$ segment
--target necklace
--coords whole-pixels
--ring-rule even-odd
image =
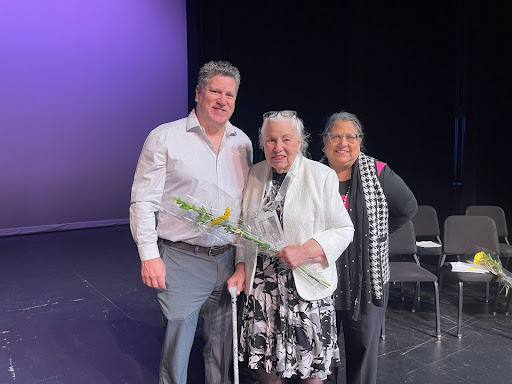
[[[346,209],[348,210],[348,198],[350,190],[350,184],[347,189],[347,192],[343,195],[341,195],[341,197]]]

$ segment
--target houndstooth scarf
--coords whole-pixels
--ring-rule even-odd
[[[377,301],[376,306],[383,300],[383,288],[385,283],[389,282],[390,277],[388,255],[388,208],[385,196],[379,181],[374,158],[360,153],[358,161],[362,190],[364,196],[369,228],[369,257],[370,273],[372,285],[372,298]]]

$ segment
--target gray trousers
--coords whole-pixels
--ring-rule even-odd
[[[161,243],[160,252],[166,267],[166,290],[158,290],[157,296],[163,316],[167,320],[160,364],[160,384],[186,384],[188,363],[199,317],[203,319],[203,334],[204,346],[203,353],[205,365],[205,384],[217,384],[232,383],[229,375],[232,352],[232,323],[231,298],[226,286],[226,281],[234,273],[234,249],[219,255],[213,256],[180,250]]]

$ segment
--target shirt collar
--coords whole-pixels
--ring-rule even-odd
[[[198,128],[201,127],[194,109],[189,113],[186,128],[187,132]],[[226,133],[230,136],[236,136],[236,131],[234,126],[228,121],[227,121],[225,126],[226,128]]]

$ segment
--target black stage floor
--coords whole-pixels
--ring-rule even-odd
[[[136,249],[127,226],[111,227],[0,238],[0,254],[2,267],[0,297],[0,383],[24,384],[29,383],[98,383],[157,383],[162,330],[159,310],[153,290],[143,285],[140,279],[140,265]],[[399,286],[392,287],[386,322],[386,339],[380,342],[378,383],[417,383],[426,384],[463,383],[512,383],[512,316],[504,315],[505,295],[499,295],[497,316],[492,316],[492,305],[484,302],[484,286],[466,286],[465,293],[463,335],[461,339],[456,337],[457,315],[457,292],[454,285],[446,283],[441,296],[441,321],[442,337],[440,341],[435,337],[435,316],[431,284],[422,285],[422,300],[417,311],[412,314],[412,292],[406,287],[405,301],[401,300]],[[192,352],[188,383],[203,384],[201,341],[198,337]],[[240,369],[241,383],[255,383],[254,376],[241,364]]]

